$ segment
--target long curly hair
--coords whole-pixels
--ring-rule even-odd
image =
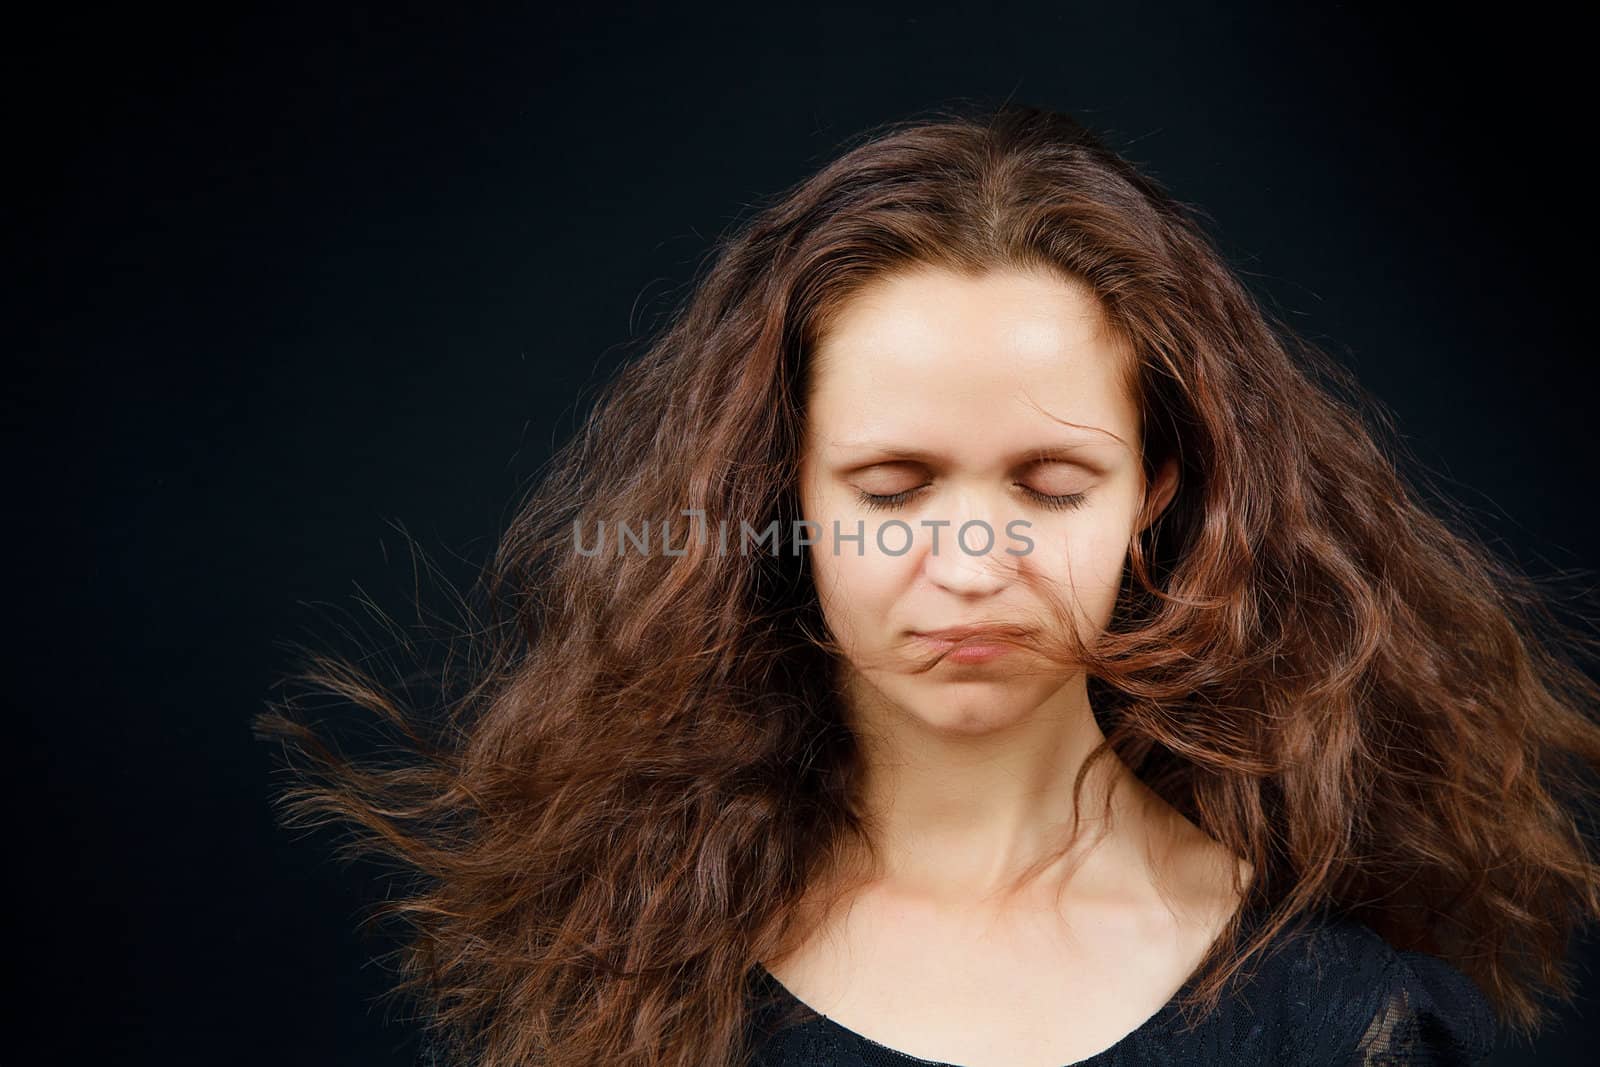
[[[1451,503],[1425,504],[1397,462],[1405,453],[1388,414],[1341,367],[1258,305],[1206,234],[1203,213],[1178,201],[1072,118],[1036,107],[953,105],[868,130],[817,173],[765,202],[718,243],[666,324],[599,394],[585,423],[539,475],[460,608],[431,707],[362,659],[307,650],[256,726],[283,746],[283,817],[293,825],[339,824],[405,874],[382,910],[405,934],[396,989],[414,995],[441,1048],[481,1067],[738,1064],[745,1055],[753,965],[797,944],[804,896],[869,829],[859,798],[861,753],[841,711],[836,665],[803,552],[722,550],[689,532],[795,522],[809,355],[836,309],[867,280],[924,265],[956,270],[1047,269],[1087,285],[1132,356],[1128,383],[1142,416],[1146,471],[1175,457],[1181,478],[1170,504],[1133,538],[1116,614],[1104,633],[1078,649],[1106,740],[1084,768],[1115,755],[1180,813],[1254,867],[1247,898],[1268,917],[1247,936],[1237,917],[1203,962],[1192,1003],[1205,1008],[1287,922],[1324,907],[1355,915],[1397,946],[1440,954],[1474,978],[1505,1022],[1531,1033],[1548,1017],[1542,994],[1573,995],[1565,957],[1575,929],[1600,914],[1600,871],[1582,825],[1600,756],[1597,687],[1579,661],[1595,649],[1585,629],[1558,618],[1551,589],[1494,556]],[[352,757],[304,709],[327,695],[374,712],[400,755]],[[646,515],[684,531],[679,551],[580,551],[580,534]]]

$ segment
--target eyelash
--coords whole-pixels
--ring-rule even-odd
[[[1059,495],[1044,494],[1023,485],[1021,488],[1042,506],[1052,510],[1068,510],[1080,507],[1086,502],[1087,494],[1083,492]],[[882,495],[859,491],[858,498],[862,505],[871,510],[883,510],[895,508],[905,503],[923,487],[919,487],[894,494]]]

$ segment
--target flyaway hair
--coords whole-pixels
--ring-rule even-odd
[[[599,394],[586,422],[540,474],[468,595],[437,671],[438,706],[411,698],[405,671],[380,659],[309,653],[257,724],[286,757],[285,819],[296,825],[338,824],[405,873],[383,911],[405,932],[401,979],[448,1056],[482,1067],[739,1064],[750,968],[796,942],[800,896],[863,832],[859,745],[841,715],[835,665],[803,552],[719,550],[716,533],[794,522],[809,357],[835,310],[869,279],[929,266],[975,275],[999,269],[1043,270],[1088,289],[1130,354],[1128,384],[1142,415],[1147,471],[1175,456],[1181,476],[1175,498],[1132,543],[1122,595],[1108,632],[1072,653],[1084,665],[1108,747],[1184,816],[1255,866],[1249,894],[1271,917],[1247,940],[1235,925],[1208,957],[1194,1003],[1203,1008],[1284,923],[1322,908],[1351,913],[1399,948],[1427,950],[1456,964],[1484,990],[1505,1023],[1531,1031],[1545,1020],[1544,995],[1572,995],[1565,959],[1572,933],[1600,914],[1600,872],[1587,835],[1600,752],[1592,635],[1558,616],[1556,593],[1495,556],[1451,504],[1426,501],[1398,465],[1405,453],[1390,419],[1342,367],[1260,307],[1206,234],[1202,218],[1069,117],[1038,108],[954,106],[868,131],[813,175],[768,200],[716,244],[669,321]],[[330,698],[372,712],[391,748],[351,758],[307,709]],[[644,518],[671,522],[674,551],[578,553],[575,534]]]

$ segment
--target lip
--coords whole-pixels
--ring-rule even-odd
[[[1023,628],[1009,625],[974,625],[922,632],[913,631],[912,635],[917,642],[932,651],[944,653],[944,662],[975,664],[989,662],[1016,650],[1014,645],[994,638],[1016,638],[1026,633]]]
[[[1018,637],[1027,632],[1025,628],[1010,624],[977,624],[926,631],[911,631],[915,636],[953,642],[970,638],[978,638],[1002,636]]]

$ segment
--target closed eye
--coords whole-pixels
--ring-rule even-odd
[[[1024,485],[1017,486],[1036,503],[1050,510],[1065,510],[1080,507],[1086,502],[1087,494],[1083,492],[1068,494],[1045,494]],[[869,510],[887,510],[902,506],[925,487],[920,486],[894,494],[874,494],[863,491],[858,492],[858,501]]]

